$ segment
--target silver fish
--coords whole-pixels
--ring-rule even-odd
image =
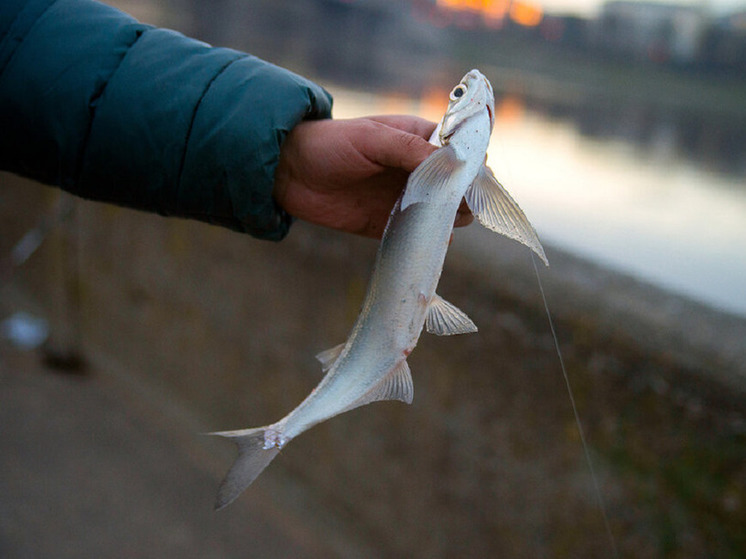
[[[326,374],[317,387],[291,412],[277,423],[259,428],[211,433],[234,440],[238,447],[238,457],[220,486],[215,509],[226,507],[246,489],[289,441],[313,426],[344,412],[375,401],[396,400],[412,403],[413,385],[407,358],[414,349],[424,325],[431,334],[446,335],[474,332],[478,329],[464,312],[444,300],[435,293],[442,269],[458,207],[464,198],[479,222],[490,229],[526,244],[547,264],[547,259],[535,232],[522,211],[485,165],[486,152],[493,124],[494,96],[490,83],[478,70],[471,70],[451,92],[448,109],[430,139],[431,143],[440,147],[411,174],[406,187],[393,209],[383,235],[362,309],[346,342],[317,355]]]

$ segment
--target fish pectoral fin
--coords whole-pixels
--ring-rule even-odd
[[[458,157],[452,146],[444,146],[434,152],[417,167],[409,177],[401,202],[401,212],[413,204],[427,201],[430,195],[447,186],[456,171],[464,164]]]
[[[333,365],[341,353],[347,343],[345,342],[342,343],[319,353],[315,356],[317,360],[321,363],[323,372],[327,372]]]
[[[477,219],[484,227],[518,241],[532,249],[548,267],[548,261],[537,235],[529,221],[521,209],[505,189],[497,180],[489,167],[483,165],[474,181],[467,191],[465,197],[468,206]]]
[[[451,335],[477,332],[478,329],[471,319],[462,311],[436,294],[431,298],[426,317],[426,328],[428,332],[437,335]]]
[[[401,401],[408,404],[412,404],[414,389],[410,370],[406,360],[403,360],[376,385],[364,395],[343,411],[347,411],[376,401],[395,400]]]

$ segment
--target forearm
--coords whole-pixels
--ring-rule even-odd
[[[276,240],[285,234],[290,218],[277,207],[272,197],[273,180],[281,145],[287,132],[303,119],[329,117],[331,100],[321,88],[289,72],[237,51],[213,48],[173,32],[142,25],[119,11],[88,0],[30,1],[19,15],[4,36],[0,36],[0,167],[62,187],[78,195],[165,214],[196,218]],[[32,26],[22,24],[24,18],[35,18]],[[10,58],[1,55],[12,49]]]

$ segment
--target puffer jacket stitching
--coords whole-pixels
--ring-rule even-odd
[[[213,84],[231,65],[240,60],[247,58],[247,55],[242,55],[231,60],[218,69],[205,86],[194,107],[186,133],[183,145],[183,149],[177,179],[176,189],[177,193],[177,200],[181,198],[180,194],[182,186],[182,176],[184,171],[189,144],[194,124],[196,120],[202,102]]]
[[[8,31],[4,37],[0,37],[0,45],[8,41],[15,41],[15,45],[7,57],[4,63],[0,59],[0,77],[11,63],[15,55],[25,40],[33,31],[43,17],[59,0],[51,0],[43,10],[35,16],[32,24],[26,28],[22,35],[14,38],[13,35],[14,30],[19,24],[19,20],[23,17],[27,17],[25,13],[29,5],[24,6],[18,13],[8,29]]]
[[[81,148],[77,160],[73,179],[73,183],[77,186],[79,183],[88,149],[88,142],[92,131],[95,118],[98,101],[104,94],[108,85],[117,72],[121,67],[127,55],[138,41],[149,29],[140,29],[135,32],[135,38],[125,47],[117,64],[106,78],[102,80],[100,87],[93,93],[88,101],[89,115],[87,126],[84,135]]]

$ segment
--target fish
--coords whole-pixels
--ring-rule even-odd
[[[486,165],[486,153],[494,121],[494,94],[489,80],[474,68],[450,91],[448,108],[428,141],[439,147],[412,172],[402,193],[393,207],[379,245],[372,273],[361,310],[346,341],[317,355],[325,375],[317,386],[296,408],[277,422],[264,427],[209,433],[230,439],[237,445],[238,456],[219,487],[215,507],[218,511],[233,502],[259,475],[291,440],[312,427],[337,415],[376,401],[396,400],[411,404],[414,394],[413,381],[407,359],[416,345],[423,329],[438,336],[477,332],[477,327],[465,313],[436,294],[458,209],[464,198],[478,222],[489,229],[525,244],[548,265],[546,256],[535,231],[524,213]]]

